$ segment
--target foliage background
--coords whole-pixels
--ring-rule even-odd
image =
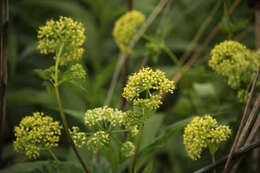
[[[117,0],[43,0],[39,1],[31,0],[21,0],[17,1],[10,1],[10,16],[8,48],[8,68],[7,115],[5,134],[4,159],[1,165],[4,168],[19,163],[27,162],[24,157],[14,152],[12,148],[13,132],[13,127],[18,124],[22,117],[37,111],[42,111],[52,115],[58,120],[59,119],[55,97],[49,95],[42,82],[36,75],[33,70],[38,68],[43,69],[53,64],[51,57],[40,55],[36,49],[37,43],[37,30],[39,26],[44,25],[45,21],[50,18],[57,19],[59,15],[71,17],[83,23],[86,29],[87,40],[84,46],[86,51],[82,63],[87,70],[87,83],[84,90],[81,84],[64,85],[61,90],[63,104],[71,125],[80,124],[84,128],[82,121],[85,110],[103,105],[118,57],[119,51],[112,37],[112,31],[115,21],[127,10],[127,1]],[[153,142],[155,136],[165,135],[161,144],[156,147],[150,147],[151,153],[143,157],[153,161],[153,172],[168,172],[181,173],[194,171],[210,163],[210,153],[204,152],[201,160],[193,161],[187,157],[182,140],[183,126],[176,126],[176,122],[197,115],[202,115],[209,113],[216,117],[222,124],[230,124],[235,134],[244,106],[237,101],[235,94],[221,77],[217,75],[206,65],[210,57],[209,52],[216,43],[230,38],[226,32],[220,32],[214,40],[209,44],[206,52],[201,56],[197,62],[185,75],[178,84],[175,94],[165,98],[164,104],[156,114],[147,123],[143,145],[143,149]],[[165,38],[165,45],[173,51],[177,57],[181,57],[200,27],[215,5],[216,1],[171,0],[169,6],[167,16],[162,20],[163,15],[159,15],[147,32],[150,37],[159,39],[162,34],[174,25]],[[145,39],[140,40],[130,60],[130,73],[134,72],[142,62],[145,55],[149,54],[147,65],[164,71],[169,76],[176,73],[177,69],[176,65],[165,52],[160,53],[157,59],[153,58],[152,54],[145,46]],[[241,2],[234,15],[238,19],[247,21],[246,25],[232,35],[232,39],[239,41],[251,49],[255,49],[254,20],[245,2]],[[195,53],[215,26],[219,24],[223,16],[223,5],[222,5],[199,41],[196,45],[193,53]],[[160,1],[158,0],[134,1],[134,9],[142,11],[147,17]],[[61,160],[66,160],[74,164],[75,158],[64,137],[60,148],[55,151]],[[121,98],[122,82],[120,78],[112,99],[111,106],[118,107]],[[251,168],[255,161],[249,158],[243,160],[238,172],[255,172]],[[234,137],[221,148],[217,155],[217,159],[228,153]],[[102,172],[109,165],[104,159],[98,164],[94,166],[97,172]],[[90,165],[91,159],[87,151],[82,150],[83,156]],[[42,160],[48,159],[48,154],[42,156]],[[191,12],[185,15],[190,8],[195,8]],[[74,173],[78,168],[76,164],[77,169],[73,169]],[[16,171],[22,169],[18,167]]]

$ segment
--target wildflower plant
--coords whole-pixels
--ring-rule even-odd
[[[69,126],[66,119],[62,105],[59,90],[59,86],[65,82],[72,82],[76,80],[84,81],[86,77],[86,73],[82,65],[76,63],[82,58],[84,50],[82,46],[86,39],[85,34],[85,30],[82,23],[75,21],[70,18],[61,16],[57,21],[51,19],[47,21],[45,25],[40,27],[38,31],[38,40],[39,40],[37,49],[39,50],[41,54],[52,54],[55,62],[55,65],[45,70],[37,69],[36,72],[45,82],[48,88],[55,88],[55,94],[64,128],[67,135],[69,141],[75,153],[86,172],[88,172],[88,170],[80,156],[76,148],[75,143],[79,146],[85,144],[80,142],[79,138],[84,138],[84,134],[78,132],[78,129],[74,127],[71,132],[69,129]],[[71,136],[71,133],[76,135]]]
[[[122,52],[129,53],[130,53],[130,51],[128,47],[134,36],[137,32],[138,31],[137,29],[143,24],[145,20],[145,16],[140,12],[135,10],[131,10],[133,11],[129,11],[118,19],[115,24],[113,31],[113,36],[116,42],[116,43]]]
[[[216,120],[209,115],[204,115],[206,116],[202,117],[197,116],[185,127],[183,137],[183,141],[188,155],[191,159],[196,160],[200,158],[202,153],[203,149],[209,148],[210,153],[212,157],[213,162],[215,162],[215,154],[219,147],[219,144],[225,141],[229,138],[231,134],[231,130],[229,126],[223,125],[219,125]]]
[[[83,144],[90,150],[94,152],[98,152],[110,147],[111,141],[113,137],[111,136],[113,135],[126,132],[129,132],[132,137],[136,136],[138,133],[137,126],[127,121],[128,119],[127,113],[121,111],[117,109],[109,108],[108,106],[104,106],[89,110],[85,114],[85,121],[86,127],[89,131],[87,133],[83,132],[79,132],[77,127],[74,127],[72,131],[72,136],[76,145],[81,148]],[[130,145],[124,145],[123,143],[124,150],[122,150],[122,154],[127,157],[130,157],[134,152],[124,152],[127,151],[132,151],[134,146],[132,145],[130,146],[131,141],[125,141]],[[130,148],[127,150],[127,146]]]
[[[227,78],[227,82],[230,87],[237,90],[237,96],[241,102],[245,102],[247,99],[249,94],[248,89],[250,84],[255,77],[257,70],[258,66],[260,63],[260,57],[258,53],[254,51],[250,50],[240,43],[235,41],[227,40],[215,46],[211,51],[212,58],[209,62],[209,66],[219,74]]]
[[[19,125],[14,128],[14,129],[16,140],[13,142],[14,150],[18,152],[25,153],[25,155],[31,159],[35,159],[39,157],[40,155],[40,151],[46,150],[52,153],[51,148],[59,146],[58,145],[58,141],[59,143],[62,127],[58,121],[54,121],[53,118],[47,115],[44,115],[44,113],[36,112],[31,116],[27,116],[22,119]]]

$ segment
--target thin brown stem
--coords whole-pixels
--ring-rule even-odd
[[[216,4],[214,4],[214,6],[209,15],[203,23],[193,39],[183,55],[180,60],[180,62],[182,65],[185,61],[190,55],[192,51],[195,47],[195,46],[199,40],[201,38],[207,27],[209,25],[213,18],[223,1],[224,0],[217,0]]]
[[[69,128],[67,120],[65,116],[64,109],[63,109],[61,100],[59,92],[59,74],[59,69],[58,69],[61,56],[62,50],[63,52],[64,44],[62,44],[57,53],[56,59],[55,70],[55,81],[54,85],[55,89],[55,93],[58,106],[60,114],[64,128],[69,142],[70,143],[73,150],[83,168],[86,173],[90,173],[89,172],[86,166],[77,149],[71,135],[69,131]]]
[[[255,14],[255,26],[256,40],[255,39],[256,43],[256,48],[257,50],[260,49],[260,9],[256,9]]]
[[[1,100],[0,107],[0,161],[2,158],[2,151],[4,143],[4,132],[6,113],[6,98],[7,78],[7,50],[8,30],[8,21],[9,23],[8,14],[8,0],[2,0],[2,23],[1,42],[1,77],[0,88],[0,102]]]
[[[231,150],[229,154],[229,156],[225,165],[223,173],[227,173],[228,170],[230,165],[232,153],[237,149],[237,146],[238,140],[245,122],[246,116],[248,112],[251,101],[253,97],[254,91],[255,90],[257,81],[259,76],[260,70],[260,65],[257,72],[257,73],[252,86],[251,89],[249,97],[247,101],[247,103],[243,114],[242,119],[240,123],[238,131],[233,144]]]
[[[233,153],[231,159],[234,160],[235,160],[246,154],[251,151],[259,147],[260,147],[260,140],[258,139],[257,141],[252,144],[246,146],[241,148],[237,151]],[[206,166],[192,173],[205,173],[215,169],[217,167],[222,165],[226,163],[228,156],[228,155],[226,156],[221,159],[217,161],[213,164]]]

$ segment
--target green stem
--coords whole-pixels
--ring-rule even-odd
[[[212,160],[213,165],[215,162],[215,153],[213,153],[211,154]],[[216,169],[214,169],[213,173],[216,173]]]
[[[66,134],[70,143],[75,154],[79,160],[86,173],[90,173],[89,172],[85,164],[80,156],[78,151],[72,139],[71,134],[70,134],[68,125],[67,120],[64,113],[64,109],[63,109],[59,92],[59,80],[58,75],[59,71],[58,69],[61,56],[62,50],[63,52],[64,44],[62,44],[58,52],[55,66],[55,85],[54,83],[56,98],[58,105],[58,109],[59,107],[60,114],[63,124]]]
[[[134,159],[132,165],[132,173],[136,173],[135,172],[136,163],[138,155],[142,141],[142,139],[144,128],[144,121],[141,127],[140,132],[137,143],[136,151],[134,157]]]
[[[165,52],[169,55],[171,59],[178,67],[182,74],[183,71],[183,68],[176,56],[168,47],[164,46],[163,48]]]
[[[54,160],[55,160],[57,165],[60,165],[60,161],[59,160],[54,153],[49,147],[48,149],[47,149],[50,154]]]

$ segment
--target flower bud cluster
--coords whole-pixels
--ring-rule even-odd
[[[209,115],[204,116],[206,117],[196,117],[185,127],[184,132],[183,139],[184,137],[184,144],[188,155],[191,159],[196,160],[200,158],[201,153],[203,149],[208,147],[211,145],[216,145],[216,146],[220,143],[227,140],[230,136],[231,135],[231,131],[229,127],[224,125],[218,125],[217,121]]]
[[[243,45],[235,41],[227,40],[217,45],[212,49],[211,53],[212,57],[209,62],[209,66],[213,69],[219,74],[227,78],[228,85],[232,88],[238,90],[238,97],[240,101],[244,101],[248,99],[244,96],[248,96],[248,92],[246,90],[251,82],[255,77],[257,70],[258,66],[260,63],[260,57],[257,52],[249,50]]]
[[[74,64],[74,66],[73,64],[69,70],[71,73],[71,77],[74,79],[78,79],[82,80],[86,79],[86,72],[82,65],[80,64]]]
[[[127,13],[118,19],[114,27],[113,34],[114,40],[115,38],[116,43],[121,50],[122,51],[128,53],[130,51],[128,47],[130,42],[133,38],[136,33],[139,26],[143,24],[145,20],[145,17],[141,12],[133,10],[128,12]]]
[[[73,139],[75,143],[78,147],[82,147],[83,145],[87,146],[89,150],[96,152],[103,149],[105,147],[110,143],[111,137],[114,133],[118,131],[123,130],[122,132],[129,132],[132,137],[136,136],[139,132],[138,127],[133,121],[128,121],[132,118],[129,118],[128,114],[116,109],[109,108],[107,105],[103,107],[95,108],[96,109],[88,110],[85,114],[85,123],[89,131],[88,133],[80,132],[79,131],[78,127],[74,127],[71,134]],[[127,151],[126,155],[129,156],[132,154],[133,147],[129,144],[124,147],[124,151]],[[124,129],[120,128],[124,127]],[[127,142],[130,143],[130,141]]]
[[[42,113],[36,112],[31,116],[27,116],[22,119],[19,125],[14,128],[16,140],[13,143],[14,149],[15,151],[23,153],[31,159],[35,159],[39,157],[40,156],[40,152],[41,150],[45,150],[53,147],[57,147],[60,139],[61,131],[62,127],[58,121],[54,121],[52,117],[46,115],[46,116]]]
[[[122,95],[126,100],[131,101],[132,101],[134,106],[138,106],[147,108],[153,110],[158,109],[160,104],[162,104],[161,99],[161,94],[166,93],[173,93],[173,92],[175,88],[174,81],[171,81],[166,78],[165,73],[159,70],[154,71],[148,67],[144,68],[142,68],[138,73],[134,73],[133,75],[129,77],[128,82],[124,90]],[[145,94],[145,98],[141,98],[141,94]],[[158,90],[158,93],[154,93],[157,92]]]
[[[129,141],[125,141],[127,142],[123,143],[121,150],[122,154],[126,157],[130,157],[130,156],[134,155],[135,151],[135,147],[133,143]]]
[[[61,16],[58,21],[51,20],[47,21],[45,25],[39,28],[38,33],[38,37],[39,41],[38,46],[40,53],[44,54],[48,54],[52,53],[55,54],[54,59],[56,59],[56,57],[61,48],[62,48],[62,53],[60,61],[60,65],[65,65],[72,61],[74,61],[78,60],[82,57],[83,53],[83,49],[82,46],[85,40],[86,39],[84,34],[85,30],[82,24],[82,23],[77,22],[70,18]]]

